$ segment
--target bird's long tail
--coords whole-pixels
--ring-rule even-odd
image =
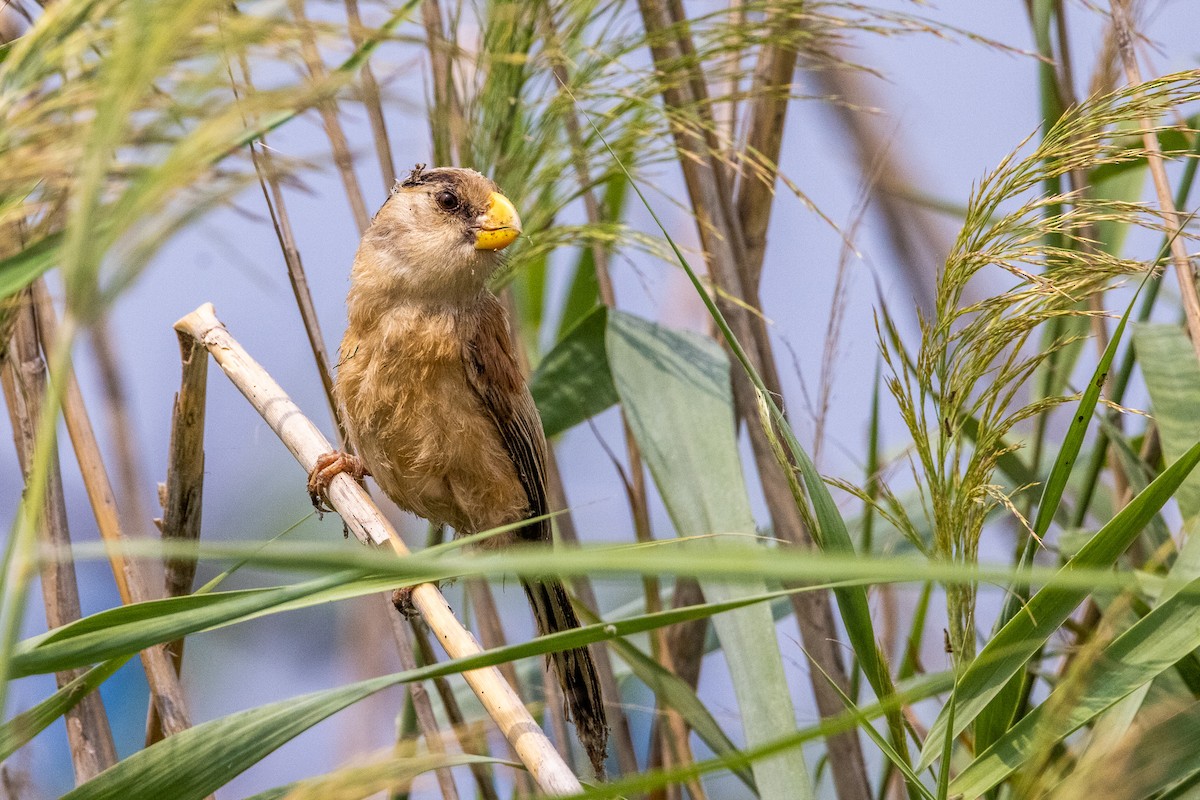
[[[587,647],[554,652],[548,655],[558,677],[565,699],[567,717],[574,721],[579,739],[586,751],[598,778],[604,778],[604,763],[609,730],[602,702],[601,690],[594,662]],[[530,579],[522,582],[532,608],[540,636],[579,627],[580,623],[572,607],[562,582],[554,579]]]

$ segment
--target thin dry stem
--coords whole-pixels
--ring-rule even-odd
[[[389,141],[386,120],[383,112],[379,87],[368,59],[360,69],[362,98],[371,128],[385,193],[390,192],[396,179],[396,171]],[[361,47],[363,40],[362,32],[363,27],[356,0],[345,0],[350,38],[356,47]]]
[[[407,685],[417,720],[427,747],[431,753],[443,755],[447,752],[442,738],[429,696],[422,682],[413,682]],[[380,595],[393,635],[403,670],[412,670],[418,667],[411,637],[412,632],[387,595]],[[445,800],[457,800],[458,796],[451,771],[446,768],[440,768],[435,771],[440,790]]]
[[[350,447],[347,433],[341,420],[333,394],[333,379],[331,363],[287,209],[281,185],[264,135],[258,141],[249,143],[249,152],[284,259],[289,279],[318,373],[342,449]],[[238,59],[243,83],[251,92],[255,91],[248,62],[244,53],[239,53]],[[238,95],[238,86],[230,68],[230,78],[234,92]]]
[[[334,448],[262,367],[255,362],[219,321],[211,304],[205,304],[176,323],[176,329],[201,341],[234,384],[252,404],[305,470],[311,470],[318,457]],[[467,671],[462,674],[491,718],[515,750],[543,792],[556,796],[582,791],[580,783],[546,737],[509,684],[495,667]],[[344,472],[335,477],[328,488],[328,498],[350,531],[363,542],[387,543],[402,558],[409,552],[404,542],[355,480]],[[436,585],[425,583],[412,588],[411,601],[452,659],[481,653],[478,643],[455,617]]]
[[[330,142],[335,164],[342,180],[352,213],[360,234],[366,230],[370,223],[370,216],[354,168],[353,159],[344,130],[338,117],[338,106],[334,99],[323,99],[317,105],[327,137]],[[290,0],[289,6],[299,25],[301,52],[313,83],[323,83],[326,79],[326,70],[316,44],[313,28],[307,18],[303,0]]]
[[[38,417],[44,407],[47,387],[46,367],[39,350],[32,305],[27,302],[16,320],[10,357],[4,368],[4,391],[8,404],[20,468],[27,473],[33,460],[37,444]],[[66,729],[76,783],[82,784],[117,762],[117,756],[108,719],[99,691],[92,691],[66,713]],[[82,618],[80,596],[73,562],[62,560],[42,561],[41,580],[47,627],[54,629]],[[38,536],[45,546],[68,550],[71,543],[58,457],[56,452],[51,457],[44,495],[44,506]],[[61,688],[87,671],[79,668],[55,673],[56,683]]]
[[[1188,330],[1194,350],[1200,359],[1200,302],[1191,263],[1183,236],[1173,236],[1170,240],[1170,250]],[[1181,230],[1185,221],[1175,207],[1160,145],[1151,118],[1144,117],[1138,121],[1144,132],[1142,137],[1162,216],[1173,230]],[[1132,40],[1133,33],[1129,13],[1129,0],[1116,0],[1113,4],[1113,22],[1116,32],[1118,48],[1129,84],[1135,86],[1143,82]]]

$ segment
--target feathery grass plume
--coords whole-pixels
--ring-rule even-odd
[[[635,176],[656,164],[672,164],[678,156],[669,132],[673,127],[691,130],[734,171],[775,180],[776,168],[761,154],[737,144],[746,131],[716,125],[713,110],[716,105],[737,103],[764,91],[803,97],[796,85],[755,87],[753,58],[745,57],[759,47],[774,46],[797,50],[807,69],[864,69],[840,56],[850,35],[861,30],[876,35],[923,33],[956,36],[969,34],[912,15],[858,4],[804,3],[783,8],[768,0],[751,0],[732,17],[727,9],[698,13],[685,21],[697,49],[661,69],[646,69],[643,51],[666,33],[646,34],[624,4],[584,0],[556,3],[492,0],[476,13],[480,27],[475,44],[456,41],[451,66],[456,97],[460,98],[466,130],[487,133],[470,136],[461,149],[462,165],[486,171],[517,202],[527,234],[514,247],[512,262],[523,264],[519,274],[500,273],[496,283],[512,282],[526,331],[540,324],[548,255],[564,245],[585,248],[597,240],[613,250],[630,243],[671,259],[665,249],[615,222],[574,225],[569,233],[555,231],[556,221],[583,192],[625,178],[610,156],[610,146]],[[688,79],[690,65],[703,64],[714,92],[697,105],[665,108],[653,101],[669,86]],[[577,152],[565,134],[567,116],[585,111],[588,122],[581,125],[582,152]],[[582,159],[592,186],[579,187],[573,178],[573,166]],[[783,176],[784,184],[813,208],[799,187]],[[565,66],[566,83],[562,86],[553,68]],[[451,130],[450,120],[442,120],[442,129]],[[776,24],[762,23],[771,14]]]
[[[1061,340],[1039,352],[1028,352],[1029,336],[1049,319],[1088,315],[1080,302],[1124,276],[1141,273],[1153,265],[1082,246],[1085,232],[1104,222],[1117,222],[1162,231],[1165,223],[1149,208],[1140,204],[1110,201],[1077,194],[1047,195],[1038,191],[1048,177],[1146,158],[1146,151],[1130,143],[1129,126],[1141,118],[1157,118],[1200,97],[1200,71],[1188,71],[1093,98],[1067,111],[1029,155],[1011,154],[973,191],[964,225],[938,278],[934,315],[920,318],[921,341],[914,361],[908,357],[896,325],[885,310],[881,316],[880,343],[889,372],[888,386],[913,437],[918,486],[934,531],[934,557],[974,564],[985,517],[996,505],[1009,505],[991,480],[999,458],[1014,448],[1005,438],[1018,422],[1046,413],[1065,398],[1044,398],[1022,406],[1015,398],[1035,369],[1070,341]],[[959,663],[970,662],[975,651],[974,585],[947,586],[952,648]],[[964,306],[963,291],[977,275],[1000,269],[1018,280],[1001,294]],[[967,435],[963,423],[973,418],[979,426],[974,438]],[[1047,246],[1053,235],[1064,245]],[[1061,210],[1045,217],[1047,207]],[[1015,211],[1004,207],[1019,202]]]
[[[140,272],[158,247],[197,214],[227,199],[244,186],[250,171],[238,152],[245,142],[336,88],[342,76],[315,87],[280,86],[239,100],[230,93],[225,57],[240,50],[256,63],[289,61],[293,26],[266,4],[250,3],[250,13],[233,14],[218,0],[190,0],[184,3],[118,2],[61,3],[48,6],[25,36],[6,46],[0,66],[0,114],[7,122],[0,131],[0,224],[19,224],[24,234],[20,251],[0,262],[0,284],[32,264],[31,272],[61,265],[70,313],[85,321],[97,317]]]

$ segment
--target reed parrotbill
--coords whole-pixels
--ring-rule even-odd
[[[518,238],[522,228],[516,209],[491,180],[470,169],[417,167],[391,194],[364,235],[354,261],[348,298],[348,327],[342,343],[334,391],[357,456],[339,452],[323,455],[310,477],[309,490],[318,499],[336,473],[370,474],[395,504],[433,522],[450,525],[460,534],[469,534],[547,514],[545,444],[540,418],[515,356],[505,310],[486,284],[501,263],[500,251]],[[557,652],[550,656],[580,738],[598,775],[602,775],[608,731],[595,666],[586,647]],[[522,580],[541,635],[579,626],[562,582],[551,577]],[[551,542],[550,522],[543,517],[488,541],[487,547]]]

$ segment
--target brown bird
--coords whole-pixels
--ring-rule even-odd
[[[388,496],[401,507],[431,521],[450,525],[462,536],[547,514],[545,443],[539,415],[515,357],[506,312],[485,284],[502,262],[500,252],[521,234],[521,222],[513,205],[491,180],[473,170],[417,166],[377,212],[356,253],[347,302],[349,325],[340,347],[340,361],[334,389],[357,457],[339,451],[323,455],[310,475],[309,490],[316,503],[336,473],[370,474]],[[550,654],[579,738],[598,776],[602,776],[608,730],[594,663],[586,647]],[[551,577],[522,580],[541,635],[580,626],[561,581]],[[487,547],[552,542],[549,521],[542,518],[488,541]]]

